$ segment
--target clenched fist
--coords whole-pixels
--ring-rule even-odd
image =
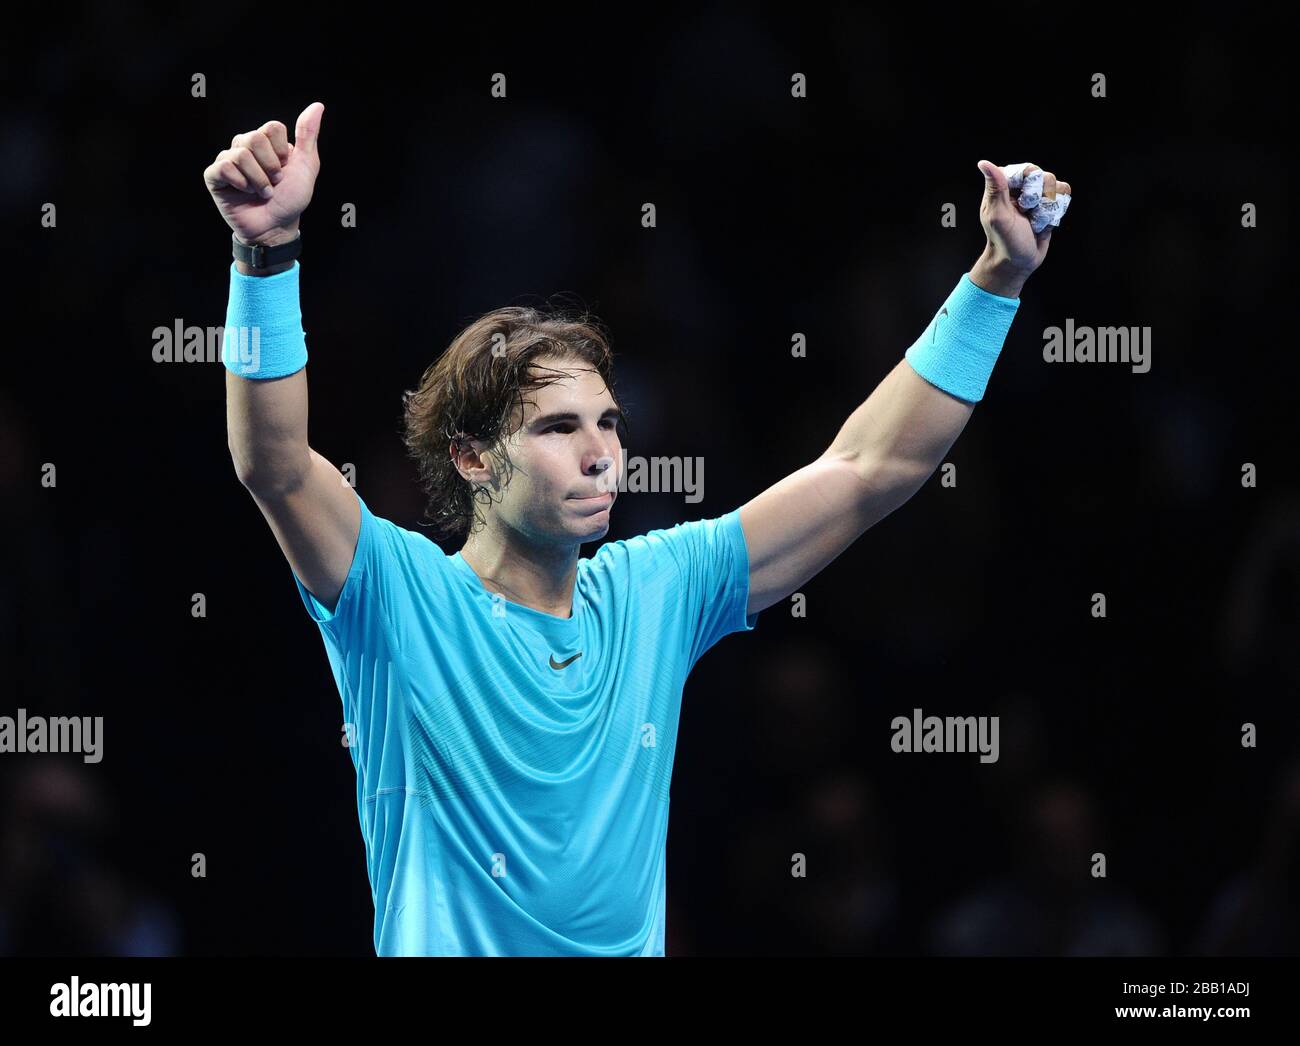
[[[1052,226],[1048,225],[1039,232],[1035,232],[1023,201],[1013,202],[1006,170],[988,161],[981,161],[978,166],[985,179],[985,192],[981,203],[980,218],[987,237],[988,249],[1010,267],[1028,276],[1043,263],[1050,246]],[[1071,195],[1070,183],[1058,179],[1053,172],[1043,171],[1041,200],[1052,201]],[[1023,174],[1027,179],[1029,175],[1040,170],[1036,164],[1023,165]]]
[[[241,242],[271,246],[296,238],[300,216],[310,202],[320,167],[317,143],[324,106],[315,101],[298,116],[293,143],[288,142],[285,124],[273,120],[252,131],[235,135],[229,149],[222,150],[204,172],[204,180],[220,213]]]

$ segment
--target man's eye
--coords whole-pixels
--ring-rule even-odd
[[[560,423],[543,431],[547,433],[552,432],[569,432],[573,431],[573,426],[568,423]],[[616,429],[617,423],[612,419],[605,419],[601,424],[608,429]]]

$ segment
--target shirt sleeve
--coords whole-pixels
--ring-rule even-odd
[[[392,626],[404,617],[396,612],[401,587],[413,570],[411,551],[399,527],[387,520],[375,516],[358,494],[360,509],[360,526],[352,563],[333,611],[327,609],[303,584],[294,572],[294,580],[307,612],[325,633],[345,648],[361,644],[375,647],[373,640],[383,638],[372,631]]]
[[[655,533],[668,545],[680,572],[683,607],[689,626],[688,643],[690,667],[721,638],[734,632],[753,630],[759,614],[745,615],[749,592],[749,557],[738,508],[720,517],[683,523]]]
[[[383,758],[394,721],[404,715],[405,674],[401,653],[410,623],[412,580],[417,574],[420,556],[416,536],[373,514],[358,495],[361,510],[360,525],[353,560],[333,611],[329,610],[292,574],[305,608],[321,632],[342,703],[344,729],[349,733],[347,741],[358,775],[358,786],[365,797],[401,779],[386,780],[384,774],[398,774],[399,764]]]

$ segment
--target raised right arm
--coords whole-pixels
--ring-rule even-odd
[[[257,503],[298,579],[324,606],[333,611],[353,561],[360,525],[360,502],[337,468],[309,447],[306,367],[276,378],[245,377],[226,371],[228,443],[236,475]],[[320,164],[316,145],[324,106],[313,102],[297,119],[294,144],[288,143],[285,124],[271,120],[254,131],[237,135],[204,172],[204,181],[224,219],[242,243],[276,245],[297,236],[300,216],[310,201]],[[294,263],[258,271],[236,261],[237,279],[260,279],[286,272]]]

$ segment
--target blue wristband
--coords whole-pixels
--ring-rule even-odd
[[[299,262],[295,260],[291,269],[269,276],[257,277],[241,274],[232,260],[230,290],[223,341],[222,362],[229,371],[246,378],[263,379],[282,377],[299,371],[308,363],[299,302]]]
[[[978,402],[982,399],[991,374],[1020,303],[1019,299],[995,295],[976,286],[966,273],[925,331],[906,352],[905,357],[919,376],[931,384],[965,401]]]

